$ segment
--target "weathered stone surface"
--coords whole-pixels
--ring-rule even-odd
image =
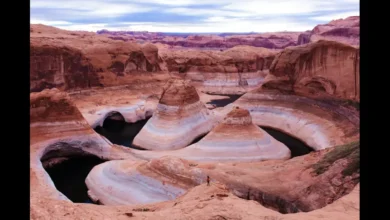
[[[237,107],[227,114],[223,122],[218,125],[214,128],[204,137],[200,141],[180,150],[168,152],[143,152],[135,151],[135,155],[139,156],[142,158],[157,158],[163,155],[171,155],[190,160],[199,161],[224,162],[229,161],[235,161],[246,162],[267,160],[274,159],[288,159],[291,155],[290,151],[286,146],[275,139],[260,128],[252,123],[252,119],[248,110],[242,109]]]
[[[128,31],[114,31],[102,30],[97,32],[99,34],[114,39],[126,41],[146,41],[154,43],[160,43],[176,47],[181,47],[207,49],[220,49],[231,48],[239,45],[243,45],[268,48],[273,49],[282,49],[289,46],[297,45],[297,40],[300,32],[279,32],[243,34],[225,34],[215,35],[209,34],[205,35],[195,34],[190,34],[186,36],[170,36],[169,33],[165,33]]]
[[[326,40],[337,41],[343,43],[352,45],[359,46],[360,42],[360,16],[351,16],[344,19],[340,19],[334,20],[326,24],[321,24],[316,26],[312,31],[308,33],[306,32],[299,35],[298,41],[298,45],[307,43],[311,42],[315,42],[319,40]]]
[[[350,162],[349,154],[345,154],[329,166],[323,174],[313,175],[314,170],[307,167],[317,164],[329,150],[296,158],[286,161],[270,161],[258,163],[226,164],[204,164],[185,161],[169,157],[153,160],[145,164],[141,162],[136,171],[143,175],[189,191],[175,200],[146,205],[106,206],[98,206],[90,204],[73,204],[63,195],[55,189],[54,185],[47,174],[43,169],[40,159],[51,151],[55,150],[65,152],[69,156],[84,153],[93,154],[106,159],[132,159],[121,161],[113,161],[106,164],[120,164],[118,172],[125,177],[127,169],[133,170],[134,158],[133,150],[120,148],[107,142],[91,129],[66,94],[61,93],[57,90],[46,90],[40,93],[31,93],[31,100],[31,135],[30,158],[31,210],[30,215],[31,219],[73,219],[77,218],[100,219],[125,219],[129,217],[126,213],[132,212],[134,219],[154,219],[164,217],[172,219],[202,219],[217,218],[221,216],[225,218],[258,219],[282,218],[293,219],[320,219],[325,216],[334,219],[358,219],[359,213],[359,185],[349,194],[332,203],[335,199],[350,192],[358,179],[356,170],[346,176],[342,174]],[[303,210],[314,210],[332,202],[329,206],[307,213],[284,215],[264,207],[256,202],[239,199],[235,195],[242,197],[248,193],[248,186],[252,189],[249,194],[249,198],[260,202],[265,206],[276,209],[275,206],[294,211],[291,207],[297,207]],[[205,186],[205,175],[211,176],[211,186]],[[43,111],[41,107],[48,107],[48,111]],[[222,187],[218,182],[224,183],[227,187]],[[227,189],[231,189],[234,194],[230,193]],[[235,116],[243,115],[238,112]],[[57,103],[64,103],[60,107]],[[191,188],[198,184],[202,185]]]
[[[93,168],[86,179],[86,183],[89,189],[88,194],[93,198],[100,203],[107,205],[133,205],[153,203],[170,200],[172,200],[183,194],[189,189],[199,184],[206,177],[200,172],[200,168],[190,167],[189,162],[178,158],[170,157],[164,157],[162,158],[153,160],[149,162],[135,162],[130,160],[110,161],[99,165]]]
[[[30,65],[31,91],[40,91],[45,88],[50,88],[55,87],[65,90],[84,89],[99,86],[105,86],[122,85],[132,83],[141,75],[148,73],[159,74],[161,70],[159,63],[158,51],[154,45],[146,45],[142,47],[134,43],[115,40],[89,32],[78,31],[74,32],[43,25],[30,25]]]
[[[201,161],[213,160],[218,161],[257,161],[273,159],[288,159],[291,155],[290,151],[286,146],[275,139],[260,128],[252,123],[252,119],[248,110],[235,107],[232,111],[228,113],[223,122],[215,127],[211,132],[198,142],[182,150],[184,155],[181,157]]]
[[[343,99],[360,100],[360,72],[359,68],[360,62],[360,53],[359,49],[337,42],[321,40],[317,42],[305,45],[287,48],[278,54],[276,56],[270,68],[270,74],[261,87],[265,90],[270,90],[274,89],[288,93],[299,93],[308,96],[315,96],[325,98],[333,97]]]
[[[200,90],[208,93],[221,94],[242,94],[260,85],[265,77],[277,51],[264,48],[259,48],[247,46],[237,46],[224,51],[219,51],[183,50],[160,49],[159,54],[165,62],[168,71],[183,75],[186,79],[190,79]]]
[[[248,109],[251,114],[254,124],[274,128],[282,131],[290,135],[299,139],[315,150],[319,150],[334,146],[351,142],[359,139],[360,120],[359,115],[359,110],[354,107],[344,102],[339,102],[313,99],[301,96],[284,94],[277,91],[269,92],[260,88],[245,94],[232,104],[225,107],[223,111],[216,112],[217,117],[222,117],[233,105]]]
[[[151,150],[171,150],[183,148],[190,144],[195,138],[208,132],[214,125],[213,119],[208,110],[200,100],[195,88],[186,81],[180,80],[170,80],[165,87],[156,110],[153,115],[134,139],[133,144],[135,146]]]

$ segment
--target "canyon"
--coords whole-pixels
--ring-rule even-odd
[[[359,17],[355,16],[316,26],[312,31],[288,33],[266,33],[172,36],[163,33],[141,32],[113,32],[104,30],[97,33],[82,31],[69,31],[38,24],[30,27],[30,219],[264,219],[359,219],[360,185],[360,74]],[[299,153],[290,141],[296,140],[309,149]],[[122,132],[121,140],[105,134]],[[291,138],[281,138],[278,134]]]

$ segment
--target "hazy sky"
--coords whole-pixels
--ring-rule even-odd
[[[294,31],[303,31],[312,29],[315,25],[329,22],[334,19],[344,18],[350,16],[359,15],[359,0],[30,0],[31,10],[31,19],[30,23],[35,24],[40,23],[70,30],[81,30],[94,31],[103,29],[114,30],[125,30],[167,32],[253,32]]]

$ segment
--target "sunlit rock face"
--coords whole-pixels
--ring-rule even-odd
[[[313,42],[320,40],[329,40],[336,41],[356,46],[359,46],[360,42],[360,16],[351,16],[344,19],[337,19],[330,22],[326,24],[322,24],[315,26],[313,30],[305,32],[299,35],[298,40],[298,45]]]
[[[177,73],[181,75],[192,82],[200,91],[212,94],[242,94],[252,89],[257,86],[261,85],[275,56],[278,51],[260,47],[242,46],[237,46],[223,51],[215,50],[206,50],[186,49],[174,50],[161,48],[158,53],[164,61],[168,70],[173,73]]]
[[[144,204],[172,200],[183,194],[189,189],[199,184],[204,181],[206,176],[199,168],[191,167],[188,161],[175,157],[166,156],[161,158],[155,159],[148,162],[135,162],[131,160],[120,160],[107,162],[94,167],[87,177],[86,182],[89,190],[87,194],[95,201],[107,205],[121,205]]]
[[[170,80],[165,87],[158,105],[156,111],[140,132],[135,138],[133,142],[135,146],[151,150],[170,150],[179,149],[187,146],[196,138],[208,132],[212,127],[214,123],[209,111],[199,99],[196,89],[186,81],[180,80]]]
[[[194,160],[215,161],[257,161],[273,159],[288,159],[291,155],[290,150],[283,144],[275,139],[259,127],[253,124],[251,116],[248,110],[235,107],[232,111],[228,113],[222,123],[216,126],[211,132],[198,142],[181,151],[185,158]]]
[[[161,59],[158,55],[158,48],[151,44],[140,45],[135,43],[118,41],[91,32],[79,31],[69,31],[39,24],[30,26],[30,92],[36,92],[41,91],[46,88],[56,88],[67,91],[83,89],[87,89],[121,85],[151,83],[161,76],[168,75],[161,72],[165,68],[159,68],[164,66]]]
[[[261,87],[265,90],[278,90],[287,93],[299,93],[304,96],[327,98],[337,98],[355,100],[360,100],[360,70],[359,66],[360,60],[360,52],[357,48],[344,44],[338,42],[321,40],[310,44],[287,48],[278,54],[271,65],[269,75]]]

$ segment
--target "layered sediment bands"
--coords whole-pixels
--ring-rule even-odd
[[[143,46],[130,42],[126,42],[115,40],[89,32],[75,32],[63,30],[57,28],[41,25],[31,25],[30,30],[30,76],[32,80],[30,91],[40,91],[47,87],[56,87],[67,90],[78,89],[82,89],[99,86],[112,86],[133,83],[138,80],[145,73],[160,73],[161,69],[160,64],[162,61],[158,54],[158,49],[153,45],[147,44]]]
[[[152,150],[171,150],[183,148],[192,142],[197,137],[210,131],[214,124],[214,122],[210,113],[203,103],[199,99],[196,89],[186,81],[180,80],[170,80],[164,89],[160,100],[156,110],[153,115],[142,129],[138,135],[134,138],[133,145],[142,148]]]
[[[244,95],[233,104],[250,111],[254,124],[269,127],[280,130],[290,135],[299,139],[315,150],[319,150],[330,147],[350,142],[359,138],[359,128],[360,124],[359,111],[355,108],[344,103],[320,100],[313,99],[295,95],[290,95],[271,93],[265,93],[262,89],[258,89]]]
[[[42,197],[64,200],[68,200],[63,194],[56,190],[52,181],[42,166],[41,160],[47,161],[57,157],[69,157],[77,155],[95,155],[101,158],[108,159],[134,158],[125,150],[119,147],[115,147],[92,130],[74,104],[66,93],[61,92],[57,89],[43,90],[42,92],[30,94],[30,168],[31,196],[34,199]]]
[[[170,157],[165,157],[147,162],[136,162],[128,160],[114,161],[107,162],[93,168],[86,179],[86,183],[89,189],[88,193],[92,199],[106,205],[119,205],[144,204],[160,202],[168,200],[172,200],[183,194],[189,189],[199,184],[205,177],[199,168],[190,167],[189,162],[178,158]]]
[[[148,84],[131,85],[111,87],[102,89],[94,89],[71,93],[71,97],[74,102],[90,126],[94,128],[98,126],[102,126],[106,117],[115,112],[117,112],[123,116],[126,122],[133,123],[151,116],[156,109],[161,93],[162,89],[166,79],[161,82],[152,82]]]
[[[360,100],[359,86],[359,80],[360,74],[359,70],[360,50],[355,48],[341,43],[321,40],[317,42],[305,45],[287,48],[278,54],[276,56],[270,68],[270,72],[269,77],[261,87],[265,90],[281,90],[288,93],[299,93],[307,96],[330,97],[335,97],[345,99]]]
[[[271,64],[275,54],[277,53],[277,50],[272,50],[264,48],[259,48],[247,46],[236,46],[236,47],[223,51],[217,51],[197,50],[193,49],[189,50],[178,50],[160,49],[159,54],[166,63],[169,71],[183,73],[191,72],[210,73],[216,72],[225,73],[233,73],[254,72],[268,69]]]
[[[191,79],[201,91],[217,94],[242,94],[256,86],[260,85],[265,77],[277,51],[264,48],[258,48],[247,46],[236,46],[236,47],[223,51],[178,50],[165,50],[163,48],[160,52],[162,59],[165,61],[168,71],[180,73],[187,79]]]
[[[257,161],[273,159],[286,159],[290,158],[291,154],[290,150],[283,144],[275,139],[260,128],[252,123],[252,119],[247,109],[234,108],[231,112],[228,113],[223,122],[214,128],[203,138],[198,142],[178,151],[173,154],[190,160],[201,161],[238,161],[242,162]]]

